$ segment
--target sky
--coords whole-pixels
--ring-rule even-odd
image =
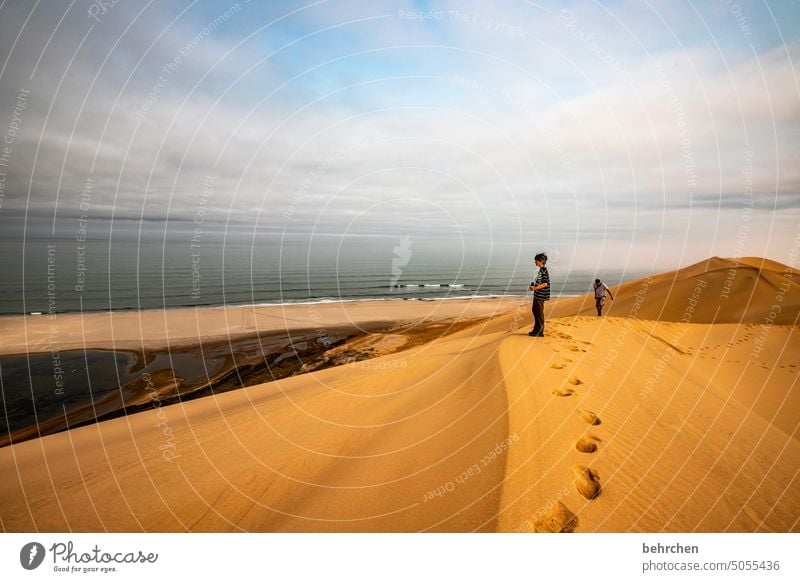
[[[52,237],[185,242],[193,236],[227,245],[241,241],[308,249],[375,248],[413,240],[413,248],[430,253],[533,252],[544,250],[567,266],[585,268],[600,264],[641,270],[678,267],[712,256],[764,256],[796,266],[800,248],[800,4],[794,1],[492,2],[234,2],[36,1],[4,0],[0,6],[0,238],[24,241]]]

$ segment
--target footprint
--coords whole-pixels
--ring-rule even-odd
[[[575,446],[578,451],[585,453],[593,453],[597,450],[600,439],[591,435],[582,436],[577,442]]]
[[[578,519],[576,515],[564,505],[561,501],[557,501],[550,510],[549,510],[540,518],[535,521],[535,532],[546,533],[573,533],[578,525]]]
[[[562,397],[570,396],[574,394],[574,390],[570,388],[559,388],[553,390],[551,394]]]
[[[583,410],[579,409],[578,413],[582,419],[588,424],[593,425],[597,425],[601,424],[600,418],[593,412],[587,410]]]
[[[559,370],[564,368],[566,366],[562,364],[555,364],[555,363],[550,365],[550,368],[553,369]]]
[[[574,483],[578,492],[587,499],[594,499],[600,494],[601,488],[599,481],[599,475],[589,468],[579,465],[574,465],[573,470]]]
[[[568,379],[569,383],[576,386],[584,383],[581,380],[574,376],[570,376]]]
[[[574,361],[573,360],[569,358],[564,358],[564,360],[566,363],[570,363]]]

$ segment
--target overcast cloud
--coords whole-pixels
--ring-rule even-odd
[[[475,2],[112,2],[10,1],[0,6],[0,131],[5,153],[1,160],[0,225],[4,238],[73,236],[81,214],[90,217],[89,236],[107,236],[109,226],[129,237],[144,231],[182,237],[201,217],[204,229],[238,237],[279,235],[300,244],[309,237],[414,238],[418,247],[429,243],[461,247],[491,244],[553,249],[575,265],[609,260],[639,267],[685,263],[711,255],[761,255],[789,262],[800,227],[800,6],[795,2],[640,2],[587,3]]]

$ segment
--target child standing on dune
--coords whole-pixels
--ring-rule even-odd
[[[535,279],[531,283],[528,289],[534,292],[532,306],[532,310],[534,321],[534,327],[528,335],[532,337],[543,337],[545,324],[544,307],[544,302],[550,299],[550,282],[549,273],[546,266],[547,256],[545,253],[539,253],[534,258],[535,264],[539,269]]]

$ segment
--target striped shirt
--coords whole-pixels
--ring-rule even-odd
[[[539,299],[545,301],[550,299],[550,280],[548,271],[546,267],[542,266],[539,270],[533,283],[534,287],[544,283],[549,284],[545,288],[534,291],[534,299]]]

